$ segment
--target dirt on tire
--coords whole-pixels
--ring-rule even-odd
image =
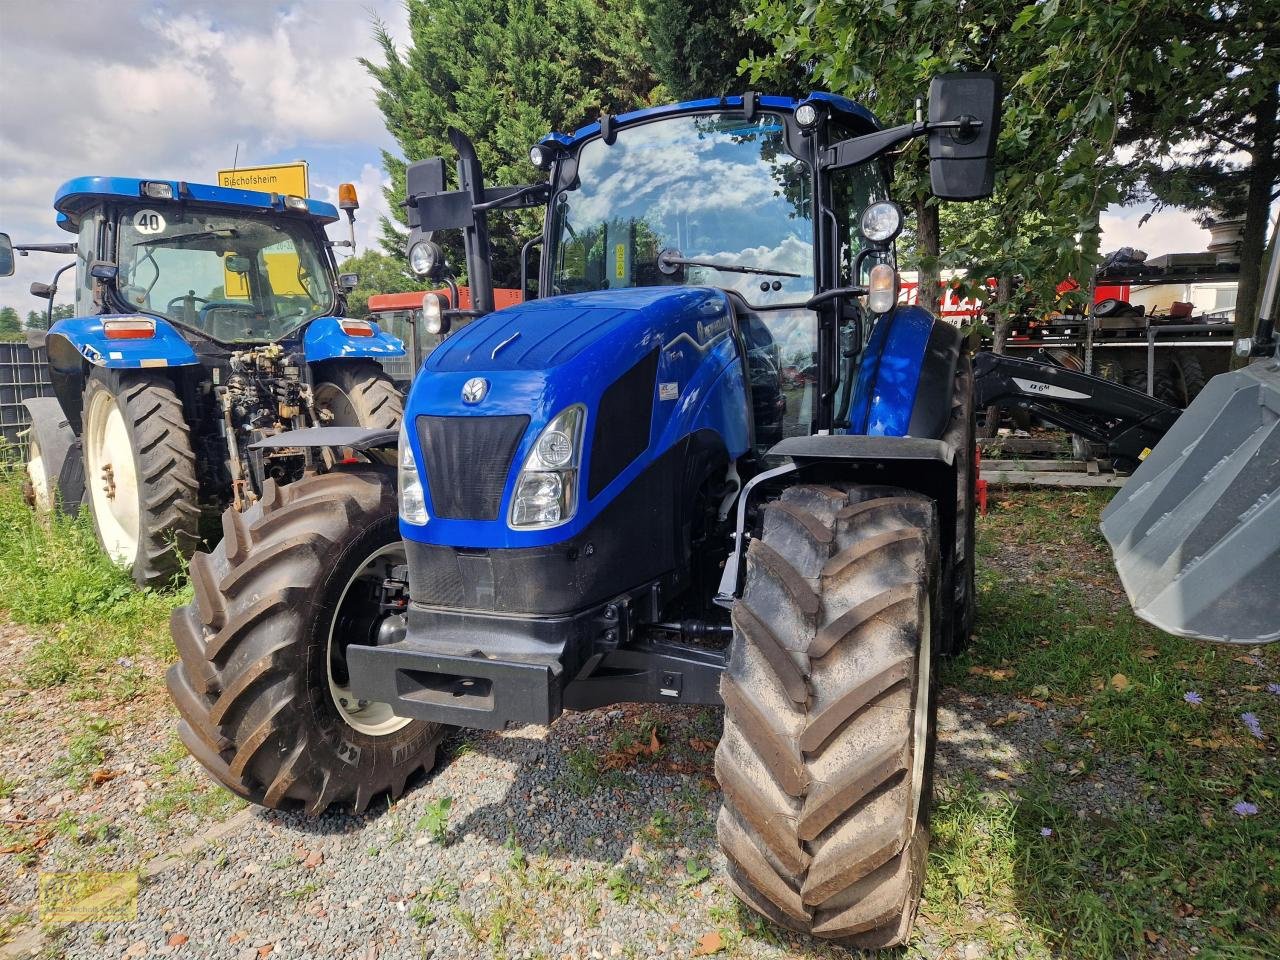
[[[942,627],[939,582],[937,512],[932,500],[894,488],[797,485],[764,509],[763,533],[748,549],[745,589],[733,612],[734,635],[721,690],[725,705],[724,734],[716,752],[716,772],[725,796],[716,830],[728,863],[729,886],[741,900],[769,919],[802,932],[859,947],[886,947],[906,940],[919,902],[926,853],[935,706],[930,662]]]
[[[105,391],[119,409],[132,452],[139,502],[137,548],[130,572],[137,586],[167,586],[199,542],[199,486],[188,424],[180,401],[171,381],[162,375],[110,373],[90,376],[85,388],[83,410],[88,411],[95,395]],[[89,475],[89,465],[86,460],[86,486],[100,480]],[[87,491],[83,500],[93,514],[93,498]],[[86,436],[83,443],[87,451],[94,438]]]
[[[380,793],[398,797],[413,774],[432,769],[443,727],[417,720],[386,735],[370,735],[350,727],[340,712],[329,689],[329,637],[342,593],[366,559],[400,540],[393,475],[388,468],[361,464],[306,478],[282,487],[268,481],[262,499],[242,514],[230,509],[223,515],[224,539],[212,553],[197,553],[190,564],[195,601],[172,612],[171,632],[181,660],[167,674],[169,692],[182,717],[177,730],[186,747],[217,781],[249,801],[272,808],[301,808],[313,816],[338,803],[360,813]]]

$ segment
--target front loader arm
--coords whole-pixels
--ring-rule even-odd
[[[1171,427],[1180,414],[1179,410],[1143,393],[1114,382],[1050,364],[982,352],[974,358],[975,405],[980,408],[996,405],[1014,404],[1031,411],[1044,420],[1096,443],[1105,444],[1112,460],[1123,469],[1133,470]]]

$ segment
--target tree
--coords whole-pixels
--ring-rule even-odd
[[[1131,86],[1119,141],[1134,150],[1135,168],[1143,177],[1147,195],[1159,204],[1169,203],[1197,210],[1205,220],[1216,217],[1245,217],[1236,310],[1236,337],[1252,336],[1259,311],[1268,217],[1280,177],[1280,44],[1275,25],[1277,10],[1272,0],[1180,0],[1160,4],[1161,9],[1138,19],[1140,83]]]
[[[384,152],[384,163],[393,183],[386,193],[399,223],[383,222],[383,247],[389,255],[403,258],[404,163],[435,155],[454,158],[446,131],[453,125],[473,138],[489,184],[526,184],[542,177],[527,160],[529,147],[551,130],[572,130],[603,112],[617,113],[648,105],[657,82],[650,64],[653,56],[639,0],[444,0],[406,0],[411,40],[408,49],[400,51],[383,25],[375,22],[375,35],[382,49],[383,63],[361,61],[377,83],[376,98],[388,128],[401,147],[403,158]],[[531,212],[516,216],[505,214],[490,217],[496,283],[515,287],[520,245],[540,230],[540,218]],[[459,243],[446,244],[452,262],[461,263]]]
[[[1112,57],[1122,57],[1131,43],[1124,23],[1108,22],[1103,14],[1117,5],[1096,0],[1032,3],[1021,8],[993,0],[914,0],[762,0],[751,25],[775,40],[771,56],[747,64],[754,76],[769,75],[777,67],[811,60],[816,83],[866,102],[889,124],[912,117],[915,98],[924,94],[931,76],[951,70],[993,69],[1002,75],[1005,91],[995,196],[979,210],[957,208],[955,229],[944,236],[935,201],[926,194],[927,159],[922,141],[909,146],[899,160],[896,193],[911,199],[917,215],[915,259],[922,272],[921,289],[933,289],[939,265],[965,267],[976,274],[1001,278],[1000,293],[1011,295],[1020,276],[1025,298],[1051,304],[1056,284],[1067,276],[1088,276],[1097,258],[1099,212],[1122,197],[1120,171],[1112,161],[1116,137],[1116,115],[1125,91]],[[996,345],[1000,349],[1012,304],[998,295]],[[1081,17],[1060,17],[1061,6],[1084,11]]]
[[[368,315],[368,298],[374,294],[405,292],[422,288],[424,283],[408,275],[404,256],[393,257],[378,251],[370,249],[356,257],[349,258],[339,266],[342,273],[356,273],[360,276],[357,286],[347,296],[347,316],[364,317]]]
[[[0,307],[0,336],[9,338],[22,332],[22,326],[20,316],[17,310],[10,306]]]
[[[740,93],[745,85],[740,70],[740,62],[768,52],[770,43],[747,27],[747,21],[755,5],[753,0],[708,0],[702,3],[685,0],[643,0],[654,51],[654,69],[667,95],[674,100],[686,100]],[[768,92],[782,94],[801,94],[804,78],[802,68],[787,75],[774,77],[775,86]]]

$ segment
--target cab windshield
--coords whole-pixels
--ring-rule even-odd
[[[264,341],[276,340],[310,320],[333,311],[333,295],[325,253],[313,225],[305,220],[230,212],[145,206],[122,211],[119,222],[116,259],[119,269],[117,290],[133,308],[168,318],[223,342]]]
[[[619,130],[612,146],[599,139],[586,142],[578,154],[576,183],[558,194],[553,211],[551,270],[555,294],[626,287],[685,284],[715,286],[738,291],[753,306],[764,307],[803,303],[814,293],[811,177],[807,165],[786,151],[783,118],[767,113],[748,122],[741,114],[722,113],[675,117]]]

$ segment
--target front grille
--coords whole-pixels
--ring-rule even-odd
[[[530,422],[529,415],[448,417],[423,415],[417,418],[417,428],[424,459],[424,469],[435,514],[441,518],[492,521],[499,517],[503,491],[515,451]]]

